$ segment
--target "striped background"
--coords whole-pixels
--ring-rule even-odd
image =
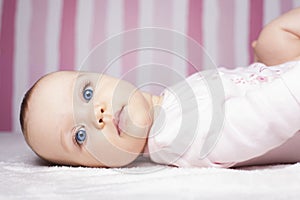
[[[126,30],[145,27],[161,27],[175,30],[187,35],[203,45],[214,62],[219,66],[231,68],[247,65],[253,61],[253,55],[250,44],[256,37],[262,26],[282,13],[294,7],[300,6],[300,0],[163,0],[47,0],[0,0],[0,89],[1,93],[0,114],[0,132],[20,131],[18,119],[20,102],[26,90],[42,75],[52,71],[77,69],[92,48],[105,39]],[[156,55],[152,52],[140,52],[131,54],[114,63],[113,73],[117,76],[134,66],[147,62],[156,62],[172,66],[181,73],[187,75],[193,72],[193,68],[177,57]],[[142,74],[137,73],[130,77],[132,81],[138,83],[142,76],[154,76],[154,74]],[[115,49],[106,51],[120,51],[122,47],[128,45],[125,41],[120,40]],[[204,66],[207,61],[204,57],[202,61]],[[188,47],[183,51],[189,55]]]

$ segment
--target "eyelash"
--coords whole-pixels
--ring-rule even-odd
[[[79,130],[83,128],[84,128],[84,126],[80,126],[78,127],[73,129],[72,134],[72,140],[75,145],[79,147],[83,146],[81,145],[83,144],[79,144],[76,139],[76,135]],[[86,80],[81,88],[80,97],[82,98],[84,97],[82,97],[85,90],[92,85],[91,81],[87,80]],[[87,100],[82,99],[85,101]]]
[[[84,91],[93,84],[91,82],[90,80],[86,80],[83,85],[83,86],[80,91],[82,92],[80,94],[81,98],[83,98]],[[82,100],[87,101],[85,99]]]
[[[83,144],[79,144],[76,139],[76,135],[79,130],[85,127],[83,126],[79,126],[81,127],[74,128],[72,132],[72,140],[75,145],[79,147],[83,146],[81,145]]]

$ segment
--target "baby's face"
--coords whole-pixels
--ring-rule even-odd
[[[57,72],[47,76],[40,81],[34,91],[29,101],[29,109],[27,115],[28,142],[35,151],[43,157],[59,164],[68,164],[72,165],[117,167],[126,165],[133,161],[143,150],[145,146],[148,134],[152,121],[151,107],[149,102],[145,96],[131,84],[127,82],[104,75],[94,73],[72,72]]]

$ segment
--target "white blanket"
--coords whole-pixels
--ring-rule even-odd
[[[290,199],[300,199],[300,163],[283,165],[256,166],[233,169],[199,168],[179,168],[169,167],[146,162],[142,157],[128,167],[115,169],[74,167],[62,166],[50,166],[37,158],[25,144],[23,137],[20,133],[12,134],[0,134],[0,199],[119,199],[192,199]]]

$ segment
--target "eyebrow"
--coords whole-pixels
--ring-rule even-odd
[[[74,87],[74,82],[76,82],[78,80],[82,79],[82,77],[86,76],[86,74],[82,72],[80,73],[79,71],[78,74],[74,79],[73,82],[74,80],[73,85]]]
[[[74,147],[69,144],[70,142],[69,143],[70,138],[69,135],[72,134],[72,131],[74,127],[72,127],[70,131],[66,132],[62,130],[62,128],[59,129],[60,134],[60,143],[65,151],[67,152],[71,152]],[[83,73],[80,73],[73,79],[70,87],[69,90],[72,91],[71,94],[72,95],[71,99],[75,98],[74,97],[74,90],[76,81],[84,75]],[[65,112],[61,117],[61,121],[65,121],[68,116],[67,117]],[[72,124],[75,124],[75,121],[73,117],[72,118]],[[73,111],[73,107],[72,105],[72,109]],[[72,141],[72,138],[71,139]]]
[[[69,137],[70,133],[72,135],[73,133],[73,131],[76,127],[76,125],[74,117],[74,111],[72,107],[73,114],[72,112],[72,124],[74,124],[68,132],[64,132],[61,128],[60,131],[60,142],[64,150],[68,151],[66,152],[71,152],[74,148],[75,145],[71,142],[72,143],[70,146],[70,139],[72,140],[72,136],[71,138]],[[74,90],[76,86],[76,81],[78,81],[79,79],[79,84],[81,84],[82,81],[80,79],[81,79],[86,76],[86,74],[81,72],[80,74],[78,71],[78,75],[74,78],[72,83],[71,86],[70,90],[72,91],[72,100],[74,97]],[[61,119],[62,121],[68,117],[64,114]]]
[[[65,133],[61,128],[60,131],[60,143],[65,151],[69,152],[71,151],[71,147],[70,146],[66,140],[68,133]]]

